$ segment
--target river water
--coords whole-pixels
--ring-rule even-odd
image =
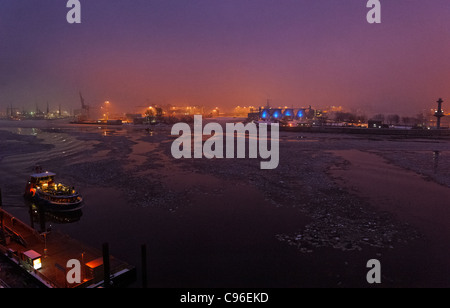
[[[39,222],[31,217],[28,206],[23,200],[22,193],[33,167],[37,164],[57,174],[60,181],[77,187],[86,200],[81,212],[63,217],[47,216],[46,227],[63,231],[72,237],[98,248],[107,241],[113,255],[135,266],[140,270],[140,245],[146,244],[148,249],[149,287],[366,287],[366,262],[373,258],[380,258],[385,268],[383,286],[449,286],[448,274],[450,255],[448,248],[448,201],[449,187],[445,185],[447,177],[439,172],[448,169],[449,140],[399,140],[354,137],[341,135],[280,133],[280,166],[274,171],[261,171],[258,160],[174,160],[170,154],[170,127],[155,127],[151,133],[140,127],[129,126],[104,128],[44,121],[19,123],[0,122],[0,186],[3,192],[4,208],[20,219],[40,227]],[[429,161],[423,159],[422,153],[433,153]],[[402,160],[404,150],[412,156],[406,161]],[[432,256],[440,249],[442,253],[439,257]],[[439,160],[433,159],[439,151]],[[139,286],[140,279],[132,286]]]

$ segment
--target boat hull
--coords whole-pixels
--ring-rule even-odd
[[[37,203],[42,206],[43,206],[45,210],[50,211],[58,212],[75,211],[81,209],[83,206],[83,200],[71,203],[58,203],[43,199],[42,199],[38,197],[36,198],[35,198]]]
[[[39,206],[42,206],[46,211],[59,212],[75,211],[80,209],[84,207],[84,203],[83,199],[68,203],[53,202],[49,200],[45,199],[41,197],[37,194],[33,196],[28,194],[25,194],[25,198]]]

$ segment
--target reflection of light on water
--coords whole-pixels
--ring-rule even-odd
[[[79,221],[83,215],[83,213],[81,209],[70,211],[66,211],[54,212],[45,210],[44,208],[36,204],[36,203],[25,200],[25,206],[29,208],[30,220],[30,225],[34,228],[39,228],[40,232],[46,232],[52,230],[53,224],[59,224],[57,225],[66,224],[71,224]]]
[[[104,136],[118,136],[122,135],[123,136],[127,134],[122,128],[117,129],[109,128],[98,126],[97,128],[100,133],[101,131],[101,135]]]
[[[37,136],[41,131],[41,130],[34,128],[24,128],[19,127],[15,128],[1,128],[4,130],[9,131],[13,133],[18,135],[33,136]]]
[[[435,174],[436,174],[438,170],[439,162],[440,151],[433,151],[433,155],[434,169],[433,169]]]

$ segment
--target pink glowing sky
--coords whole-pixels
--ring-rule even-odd
[[[382,24],[372,26],[366,22],[366,0],[134,0],[82,0],[82,24],[70,26],[66,21],[66,1],[4,0],[0,12],[0,108],[2,112],[10,103],[19,108],[32,108],[39,103],[43,109],[47,101],[54,106],[61,103],[64,108],[79,108],[78,90],[82,92],[87,102],[95,106],[108,99],[116,107],[130,112],[137,106],[153,103],[192,104],[226,107],[249,105],[263,105],[268,98],[276,105],[315,106],[341,105],[350,109],[362,109],[371,112],[414,114],[434,106],[438,97],[450,102],[450,2],[446,0],[421,1],[417,0],[382,1]]]

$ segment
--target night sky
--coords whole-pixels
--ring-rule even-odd
[[[78,90],[91,105],[98,105],[107,100],[124,111],[134,112],[137,106],[153,103],[192,104],[226,107],[264,104],[268,98],[276,105],[315,106],[341,105],[348,108],[357,108],[372,112],[414,114],[433,107],[437,98],[442,97],[450,104],[450,0],[382,0],[382,24],[369,24],[366,20],[366,0],[113,0],[81,0],[82,24],[67,24],[67,0],[0,0],[0,111],[4,112],[10,103],[19,108],[33,108],[37,102],[43,110],[47,101],[55,108],[60,102],[64,108],[79,108]]]

